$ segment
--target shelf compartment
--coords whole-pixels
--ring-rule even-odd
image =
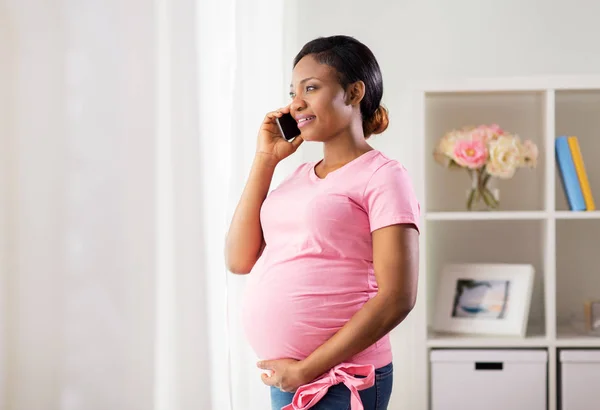
[[[600,199],[600,162],[594,160],[600,150],[600,105],[600,90],[560,90],[555,93],[555,130],[556,136],[577,136],[593,196],[596,202]],[[559,169],[555,166],[555,209],[561,211],[570,211],[560,179]]]
[[[556,304],[557,340],[573,339],[600,344],[600,337],[589,337],[583,332],[584,326],[584,304],[586,300],[600,300],[600,254],[598,245],[600,241],[600,220],[569,219],[556,221]]]
[[[538,147],[540,157],[536,169],[519,169],[513,178],[509,180],[496,179],[495,183],[500,193],[500,211],[545,211],[545,166],[544,168],[545,142],[546,94],[540,90],[528,92],[473,92],[451,93],[426,93],[424,101],[425,117],[424,129],[425,137],[425,151],[426,208],[427,212],[442,211],[465,211],[467,191],[471,185],[470,178],[466,170],[448,170],[435,161],[432,154],[439,139],[447,132],[464,126],[497,123],[504,129],[519,135],[522,140],[531,139]]]
[[[545,316],[544,277],[545,273],[544,258],[544,248],[547,232],[547,220],[516,220],[512,221],[496,220],[463,221],[449,220],[426,221],[426,243],[428,256],[427,263],[427,322],[430,329],[435,316],[438,277],[445,264],[452,263],[521,263],[533,265],[535,270],[534,284],[528,322],[528,333],[545,338]],[[479,339],[485,342],[490,336]]]

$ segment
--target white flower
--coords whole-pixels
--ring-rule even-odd
[[[446,167],[450,165],[451,161],[455,161],[454,152],[454,148],[457,141],[464,138],[464,135],[461,131],[453,130],[442,137],[439,141],[434,151],[433,155],[435,160],[440,164]]]
[[[501,135],[495,140],[489,141],[489,161],[486,167],[487,172],[491,175],[499,178],[508,179],[513,177],[517,168],[521,165],[521,151],[518,139],[510,135]]]
[[[526,166],[534,168],[537,164],[538,155],[539,155],[537,146],[530,140],[525,140],[521,146],[522,160],[522,166]]]

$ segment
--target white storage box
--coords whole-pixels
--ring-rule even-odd
[[[449,349],[447,350],[433,350],[430,355],[431,367],[431,410],[546,410],[547,402],[547,350],[467,350]]]
[[[560,353],[561,371],[560,377],[561,387],[561,405],[563,410],[583,410],[596,409],[600,408],[600,350],[562,350]]]

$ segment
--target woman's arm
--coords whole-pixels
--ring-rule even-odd
[[[374,270],[378,286],[378,293],[361,308],[337,333],[299,364],[307,380],[313,380],[337,365],[366,349],[388,333],[406,318],[415,305],[417,292],[419,261],[419,233],[412,224],[406,225],[393,225],[376,230],[372,233],[373,245]]]
[[[226,239],[225,254],[226,266],[231,273],[244,274],[249,273],[258,259],[265,245],[260,220],[260,210],[269,190],[275,168],[279,162],[295,152],[304,140],[299,136],[289,143],[282,136],[276,119],[291,111],[289,105],[275,112],[271,112],[266,115],[260,128],[257,139],[257,149],[248,180],[234,214]]]
[[[253,162],[249,177],[239,202],[236,208],[227,237],[225,254],[227,269],[233,273],[240,274],[249,273],[259,257],[264,247],[264,242],[260,219],[260,209],[267,195],[277,163],[270,155],[257,153]]]

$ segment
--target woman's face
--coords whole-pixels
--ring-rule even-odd
[[[293,70],[290,91],[292,102],[290,107],[292,115],[298,123],[304,141],[327,141],[349,128],[352,120],[353,112],[353,106],[347,103],[346,94],[338,80],[337,73],[335,69],[327,65],[317,62],[311,55],[307,55],[299,61]]]

